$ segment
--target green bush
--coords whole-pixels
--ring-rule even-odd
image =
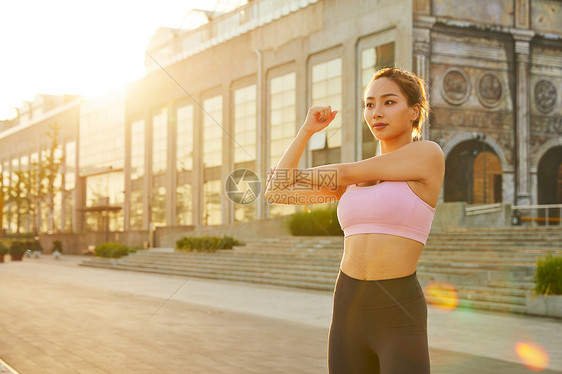
[[[305,212],[298,212],[288,217],[287,224],[292,235],[299,236],[343,236],[343,231],[342,231],[337,218],[337,207],[329,207],[310,210]]]
[[[16,240],[11,243],[9,250],[10,255],[20,256],[24,255],[27,249],[31,249],[27,243],[27,242]]]
[[[184,237],[176,241],[176,249],[181,250],[190,251],[194,251],[203,252],[201,251],[213,252],[218,249],[232,249],[236,245],[241,245],[242,243],[236,239],[230,236],[224,235],[223,237],[211,236],[189,237]]]
[[[8,239],[16,241],[22,241],[25,239],[32,239],[35,235],[32,233],[6,233],[2,236],[6,239]]]
[[[8,249],[1,241],[0,243],[0,256],[6,255],[8,253]]]
[[[136,247],[129,247],[128,250],[129,253],[135,253],[140,250],[144,250],[145,248],[138,246],[134,246]]]
[[[96,246],[95,251],[95,255],[100,257],[111,258],[118,258],[129,255],[129,249],[126,245],[119,243],[111,242],[107,242],[109,243],[104,243]]]
[[[555,257],[550,254],[543,259],[538,259],[535,277],[535,292],[538,294],[545,294],[562,295],[562,256],[557,256]]]

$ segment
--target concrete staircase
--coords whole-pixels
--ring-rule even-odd
[[[457,301],[459,307],[518,313],[525,313],[525,293],[533,288],[533,279],[537,259],[551,252],[555,255],[562,256],[562,228],[502,228],[498,229],[458,229],[432,233],[420,258],[417,271],[418,276],[429,304],[438,304]],[[214,253],[176,252],[171,249],[154,249],[138,252],[122,259],[91,258],[80,264],[87,266],[175,275],[269,284],[283,286],[332,291],[336,279],[343,248],[343,237],[281,237],[268,239],[246,241],[244,246],[236,247],[232,250],[220,250]],[[448,295],[434,297],[429,287],[433,282],[448,282],[450,288],[455,290],[450,300]]]

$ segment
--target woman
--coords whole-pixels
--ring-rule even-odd
[[[421,134],[423,121],[429,109],[423,82],[413,74],[396,68],[377,71],[364,93],[364,118],[373,136],[380,141],[381,155],[361,161],[327,165],[298,171],[298,162],[312,134],[325,128],[334,119],[336,112],[329,107],[310,107],[304,124],[274,170],[269,180],[265,196],[270,202],[300,204],[340,200],[338,206],[338,218],[344,232],[344,251],[335,288],[333,310],[329,336],[328,363],[330,373],[355,373],[412,374],[430,373],[427,337],[427,305],[416,275],[417,262],[429,233],[444,175],[445,165],[443,152],[435,142],[413,140]],[[323,173],[331,173],[332,178],[321,177]],[[328,186],[328,180],[335,181],[335,186]]]

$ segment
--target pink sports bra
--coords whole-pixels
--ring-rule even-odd
[[[337,208],[337,214],[339,222],[344,232],[344,237],[366,233],[377,233],[388,234],[412,239],[425,244],[428,238],[435,212],[435,208],[430,206],[412,191],[406,181],[385,181],[376,185],[361,187],[354,184],[348,185],[346,190],[340,199]]]

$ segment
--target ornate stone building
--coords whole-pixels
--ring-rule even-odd
[[[440,1],[414,0],[414,23],[413,28],[415,68],[419,74],[429,79],[431,86],[431,129],[427,137],[441,144],[447,157],[446,179],[442,197],[443,201],[465,201],[469,203],[503,202],[517,205],[562,203],[562,107],[561,103],[562,79],[562,2],[547,0],[490,0],[468,1],[456,0]]]

